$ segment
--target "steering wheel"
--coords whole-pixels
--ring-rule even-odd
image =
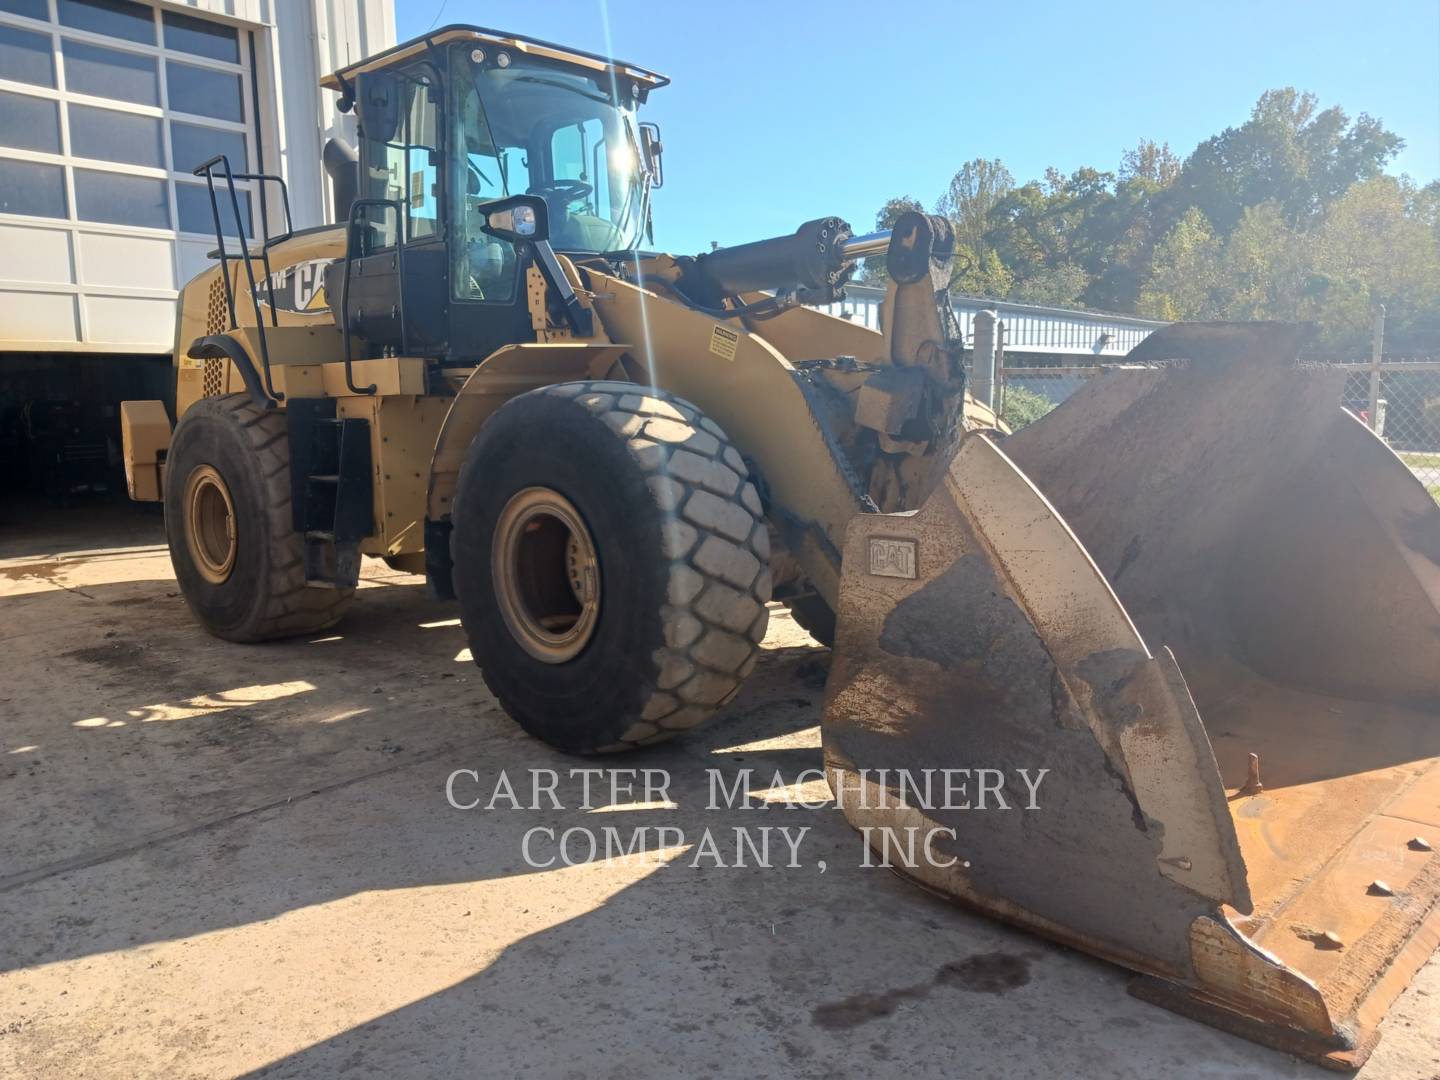
[[[533,188],[531,193],[539,195],[549,201],[552,196],[559,197],[564,205],[589,197],[594,189],[590,183],[574,179],[557,179],[548,183],[539,185]]]

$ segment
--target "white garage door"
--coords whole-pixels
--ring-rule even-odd
[[[207,158],[224,153],[237,173],[256,168],[251,34],[239,26],[130,0],[0,0],[0,348],[39,347],[170,350],[176,285],[196,270],[194,254],[206,241],[213,248],[214,224],[205,184],[190,171]],[[241,183],[243,227],[250,232],[251,201],[260,196]],[[227,200],[220,204],[227,234],[238,232]]]

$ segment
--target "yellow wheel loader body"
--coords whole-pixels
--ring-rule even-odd
[[[349,222],[262,242],[263,278],[234,253],[183,289],[176,335],[178,434],[196,405],[267,439],[267,536],[296,555],[280,588],[353,590],[362,553],[424,572],[437,594],[452,590],[452,552],[483,550],[483,538],[451,545],[466,469],[492,420],[549,391],[546,415],[603,416],[653,493],[700,492],[717,530],[727,514],[768,524],[743,540],[751,600],[799,604],[836,634],[822,731],[826,769],[842,812],[895,868],[938,894],[1134,969],[1138,995],[1336,1068],[1362,1063],[1386,1009],[1440,939],[1440,509],[1393,452],[1341,408],[1335,379],[1295,363],[1300,330],[1271,324],[1175,326],[1161,331],[1042,420],[1014,434],[964,391],[963,346],[946,294],[953,236],[946,220],[907,213],[890,233],[856,238],[839,218],[816,219],[790,235],[687,258],[637,250],[659,161],[658,130],[637,140],[628,115],[667,80],[636,66],[478,27],[447,27],[328,78],[375,136],[354,170],[385,196],[354,201]],[[394,103],[456,101],[533,64],[547,75],[522,91],[589,78],[613,105],[600,127],[625,143],[640,201],[623,251],[551,248],[546,221],[601,220],[565,209],[593,185],[553,174],[547,196],[475,193],[495,177],[469,167],[507,133],[469,131],[465,107],[444,112],[454,129],[410,131],[408,169],[380,157],[407,115]],[[167,488],[166,421],[158,403],[126,403],[126,460],[135,498],[158,498]],[[891,279],[880,333],[800,305],[835,299],[860,257],[886,253]],[[730,511],[681,474],[687,446],[705,445],[710,478],[735,475]],[[670,503],[665,546],[686,535],[686,506]],[[996,777],[1023,778],[1025,797],[996,803]],[[261,611],[253,639],[292,624]],[[679,682],[691,670],[672,656],[662,677]],[[382,211],[412,222],[383,237]],[[336,603],[294,627],[339,618]]]

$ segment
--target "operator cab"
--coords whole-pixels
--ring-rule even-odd
[[[533,339],[523,278],[531,264],[551,278],[554,252],[595,255],[633,252],[649,232],[649,191],[660,183],[658,129],[636,120],[636,109],[667,78],[634,65],[524,37],[476,27],[450,26],[333,74],[321,84],[342,94],[341,108],[355,110],[360,136],[353,202],[344,207],[337,182],[337,217],[349,223],[348,291],[344,262],[331,267],[326,288],[338,320],[375,347],[434,357],[445,363],[474,363],[503,344]],[[517,241],[486,227],[497,206],[518,196],[542,200],[546,236]]]

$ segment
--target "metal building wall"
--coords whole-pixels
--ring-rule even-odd
[[[103,21],[84,27],[75,20],[85,0],[18,0],[0,7],[0,30],[23,45],[21,53],[43,64],[43,41],[51,56],[48,78],[0,68],[0,90],[11,109],[0,164],[46,177],[64,175],[64,206],[37,209],[0,190],[0,372],[8,354],[163,355],[172,349],[174,300],[181,284],[204,266],[215,239],[195,226],[195,188],[174,141],[178,127],[243,141],[250,167],[286,177],[297,229],[328,221],[329,198],[319,154],[327,137],[353,137],[353,119],[336,113],[334,95],[318,89],[321,75],[395,43],[393,0],[139,0],[132,4],[90,6],[102,20],[108,7],[130,12],[158,8],[155,34],[146,39],[107,36]],[[144,168],[78,148],[73,119],[87,114],[162,132],[163,156]],[[166,73],[203,71],[239,76],[246,108],[239,122],[197,118],[166,84]],[[160,87],[152,100],[127,99],[103,85],[79,86],[72,70],[81,49],[152,66]],[[239,62],[219,62],[179,52],[169,41],[165,12],[211,18],[239,32]],[[77,206],[79,180],[122,187],[130,175],[158,192],[154,220],[126,221]],[[24,128],[32,111],[46,129],[36,142]],[[272,230],[279,228],[278,197],[268,196]]]
[[[954,296],[952,304],[967,344],[972,337],[974,316],[981,310],[996,310],[1004,326],[1004,351],[1014,364],[1026,358],[1061,357],[1119,359],[1165,323],[1130,316]],[[863,285],[848,286],[845,302],[819,306],[821,310],[879,331],[883,314],[884,289]]]
[[[275,97],[280,103],[277,138],[280,163],[289,182],[297,220],[313,225],[332,219],[330,194],[320,157],[325,141],[336,136],[355,142],[354,118],[336,112],[337,95],[317,89],[321,77],[396,44],[393,0],[243,0],[269,9],[277,31],[272,35],[272,70],[281,72],[288,91]],[[293,88],[301,83],[310,91],[303,95]]]
[[[981,310],[995,310],[1004,325],[1004,349],[1012,364],[1025,357],[1057,356],[1119,359],[1165,323],[1123,315],[956,297],[953,305],[967,339],[971,336],[974,316]]]

